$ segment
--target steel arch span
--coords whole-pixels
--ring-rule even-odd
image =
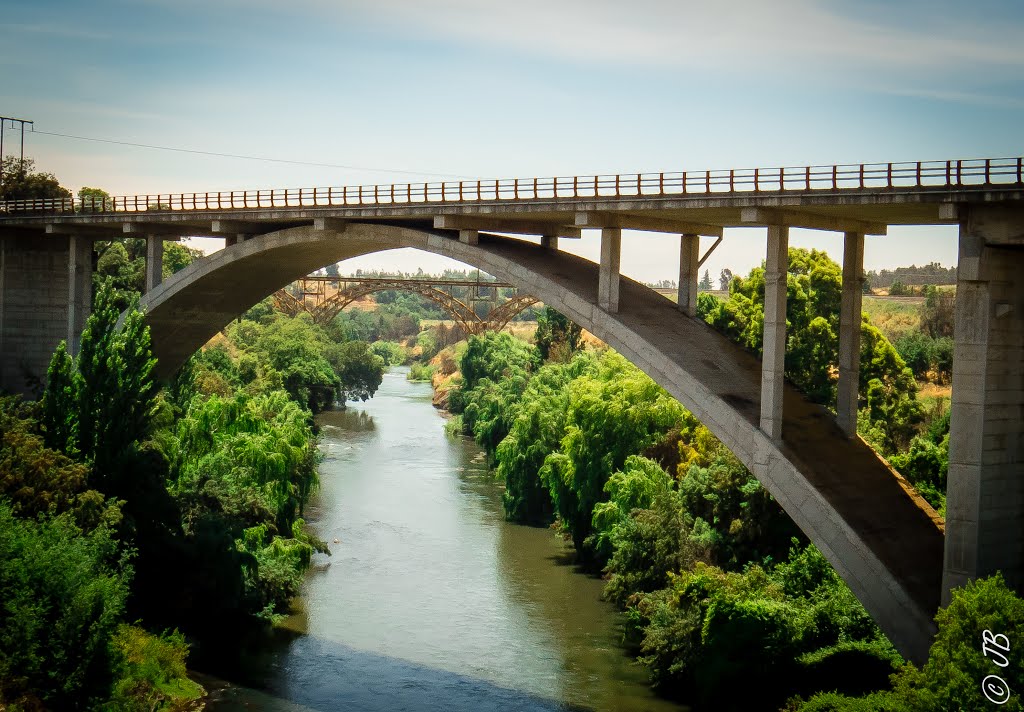
[[[516,316],[540,300],[528,295],[515,295],[483,316],[478,315],[470,305],[446,292],[438,286],[396,278],[392,280],[376,280],[370,283],[355,283],[340,290],[310,308],[306,303],[290,294],[287,289],[277,290],[273,296],[278,309],[293,316],[303,312],[310,314],[315,322],[322,325],[329,324],[350,304],[368,295],[384,291],[402,291],[420,295],[437,305],[455,321],[464,334],[477,334],[489,330],[500,330]]]
[[[264,297],[323,266],[360,255],[401,247],[418,248],[471,264],[556,308],[627,357],[692,412],[745,464],[835,567],[887,635],[907,658],[924,661],[935,631],[933,618],[939,603],[944,541],[941,519],[864,441],[846,436],[826,408],[812,404],[787,383],[784,394],[784,427],[782,440],[773,440],[760,429],[761,362],[701,321],[684,314],[668,300],[639,283],[622,278],[619,311],[612,313],[598,307],[598,266],[587,260],[518,240],[482,234],[476,246],[436,233],[389,225],[349,223],[342,232],[310,226],[290,228],[246,240],[198,261],[147,294],[144,300],[160,377],[167,377],[221,328]]]

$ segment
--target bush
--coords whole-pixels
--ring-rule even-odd
[[[117,659],[116,670],[117,677],[110,702],[110,708],[123,712],[150,712],[158,710],[183,710],[188,703],[205,695],[203,688],[188,678],[185,662],[189,650],[182,635],[176,631],[159,636],[151,634],[140,628],[121,624],[111,642]]]
[[[435,366],[429,364],[413,363],[407,376],[408,380],[416,382],[430,382],[436,370]]]
[[[131,570],[117,552],[117,546],[106,526],[84,535],[68,514],[37,521],[15,519],[8,504],[0,501],[0,610],[0,709],[5,702],[30,708],[77,709],[107,697],[112,679],[112,656],[110,644],[125,606]]]

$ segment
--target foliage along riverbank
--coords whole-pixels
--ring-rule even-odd
[[[486,450],[497,477],[505,483],[505,512],[511,520],[538,525],[555,524],[573,542],[582,563],[607,578],[606,596],[623,609],[627,623],[626,644],[650,670],[652,683],[661,693],[704,709],[879,710],[980,709],[985,703],[981,684],[992,667],[981,651],[982,630],[1024,633],[1024,603],[997,577],[967,586],[938,617],[939,635],[923,670],[905,663],[836,573],[754,478],[710,432],[648,377],[611,350],[580,351],[578,334],[561,315],[548,310],[535,347],[502,333],[470,338],[458,362],[460,374],[448,394],[453,429],[474,437]],[[893,461],[938,508],[944,504],[948,417],[929,417],[917,399],[914,377],[890,342],[866,321],[862,327],[860,432]],[[832,406],[834,399],[841,271],[823,252],[790,250],[787,376],[815,401]],[[702,294],[699,312],[704,319],[750,350],[759,350],[763,308],[763,270],[733,281],[727,301]],[[1007,680],[1014,691],[1024,684],[1021,648],[1016,645]]]
[[[336,342],[307,320],[258,312],[230,327],[218,346],[200,351],[167,389],[160,390],[153,381],[148,329],[136,310],[118,327],[120,293],[109,283],[99,287],[78,355],[72,360],[62,343],[54,355],[42,401],[35,403],[8,396],[0,399],[0,689],[0,707],[11,709],[187,710],[201,706],[202,689],[185,675],[189,644],[202,649],[267,624],[286,612],[314,552],[327,547],[305,531],[301,513],[317,486],[317,457],[310,411],[340,400],[370,397],[380,383],[384,365],[363,341]]]

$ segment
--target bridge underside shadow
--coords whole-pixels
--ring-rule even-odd
[[[647,287],[623,278],[618,313],[606,313],[598,305],[598,266],[584,259],[517,240],[481,234],[479,245],[469,245],[439,234],[383,225],[350,223],[342,233],[301,227],[264,235],[235,245],[197,262],[148,294],[144,300],[160,376],[169,376],[214,334],[254,304],[294,280],[328,264],[364,254],[401,247],[413,247],[463,261],[512,284],[562,312],[626,356],[689,409],[747,466],[834,566],[899,650],[917,663],[925,659],[935,631],[933,617],[939,605],[944,539],[939,518],[867,444],[844,434],[829,411],[808,401],[787,383],[785,391],[783,437],[778,443],[760,431],[761,361]]]

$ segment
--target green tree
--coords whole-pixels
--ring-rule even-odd
[[[82,187],[78,192],[77,197],[84,210],[91,212],[108,210],[112,208],[112,200],[110,194],[103,189],[90,187]]]
[[[70,199],[72,195],[71,191],[61,186],[57,178],[51,173],[36,172],[35,163],[31,158],[22,160],[9,155],[0,161],[0,202],[9,201],[43,199]]]
[[[566,430],[560,451],[547,457],[540,473],[552,495],[555,507],[578,551],[601,567],[606,561],[595,557],[593,542],[585,542],[592,533],[592,513],[597,504],[608,499],[604,487],[612,473],[622,468],[627,457],[643,450],[659,440],[683,418],[683,407],[647,376],[617,353],[607,352],[600,359],[597,377],[583,376],[570,383]]]
[[[17,520],[6,503],[0,500],[0,621],[0,707],[6,703],[29,709],[81,709],[106,699],[112,680],[112,655],[110,643],[126,603],[131,572],[108,528],[100,527],[84,535],[67,513],[51,520]]]
[[[554,347],[555,360],[568,361],[580,348],[582,336],[582,328],[560,312],[549,306],[545,306],[543,311],[537,316],[537,328],[535,334],[535,342],[543,361],[553,357],[552,351]]]
[[[596,373],[596,362],[593,356],[579,352],[569,364],[549,363],[540,368],[530,380],[516,409],[508,435],[497,446],[495,456],[497,477],[506,484],[503,499],[506,517],[513,521],[542,526],[550,523],[554,515],[551,494],[539,474],[546,458],[558,450],[564,437],[569,403],[568,388],[570,382],[582,375]]]
[[[708,291],[713,289],[713,283],[711,279],[709,270],[706,269],[704,274],[698,284],[698,289],[702,291]]]
[[[118,321],[120,315],[114,304],[112,288],[107,284],[100,288],[82,334],[79,354],[72,363],[64,345],[59,346],[52,359],[48,372],[51,378],[43,397],[43,423],[48,443],[69,453],[76,453],[93,466],[93,476],[100,484],[132,446],[146,437],[154,407],[157,388],[151,374],[156,362],[151,354],[149,330],[140,311],[132,305],[119,328]]]

